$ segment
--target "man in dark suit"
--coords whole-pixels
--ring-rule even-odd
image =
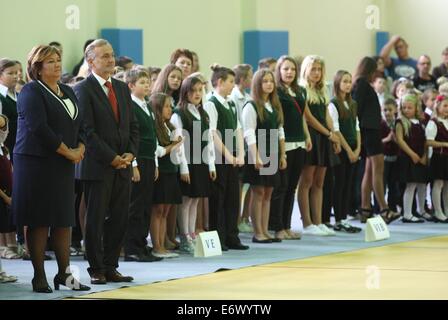
[[[86,49],[85,58],[88,63],[91,73],[89,77],[75,86],[74,90],[79,100],[79,106],[83,110],[86,147],[86,153],[84,159],[77,168],[77,178],[85,182],[85,196],[87,208],[86,227],[86,254],[90,265],[89,272],[92,284],[104,284],[108,282],[131,282],[134,278],[121,275],[117,270],[119,257],[126,231],[129,207],[131,178],[131,164],[137,152],[139,131],[137,122],[134,117],[133,106],[129,90],[126,84],[111,78],[115,65],[115,60],[113,48],[106,40],[99,39],[90,44]]]

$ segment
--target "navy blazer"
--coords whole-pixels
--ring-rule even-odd
[[[89,77],[77,84],[74,88],[75,93],[79,100],[79,107],[83,114],[83,123],[86,145],[86,150],[85,157],[76,168],[76,178],[83,180],[102,180],[106,174],[114,173],[115,169],[111,165],[111,163],[117,155],[121,155],[125,153],[132,153],[135,157],[138,151],[139,135],[139,129],[137,120],[135,119],[132,100],[128,86],[124,83],[118,80],[112,79],[112,84],[118,103],[120,122],[116,122],[109,100],[97,79],[92,74]],[[131,167],[120,171],[123,175],[131,176]]]
[[[17,106],[18,115],[16,144],[14,150],[14,154],[19,154],[43,157],[55,156],[57,150],[62,142],[70,148],[76,148],[82,139],[79,133],[82,115],[77,104],[77,99],[71,88],[63,84],[59,84],[60,88],[66,96],[70,98],[75,107],[75,118],[72,119],[61,99],[56,96],[43,82],[37,81],[32,81],[24,86],[18,97]]]

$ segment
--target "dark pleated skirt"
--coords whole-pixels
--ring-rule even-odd
[[[325,136],[321,134],[314,129],[309,126],[309,130],[313,146],[311,151],[306,153],[305,164],[309,166],[331,167],[340,164],[339,157],[335,154],[333,149],[333,145],[329,139]]]
[[[180,187],[179,178],[177,173],[168,173],[170,174],[160,172],[159,176],[154,185],[153,204],[182,204],[182,195]]]
[[[434,180],[448,180],[448,156],[444,155],[437,154],[433,154],[430,163],[430,177]]]
[[[265,166],[266,173],[259,170],[256,170],[254,164],[246,164],[243,168],[243,182],[254,186],[279,187],[281,183],[281,180],[279,168],[279,161],[277,166],[273,168],[268,168],[268,166]]]
[[[46,158],[19,154],[14,154],[14,160],[12,204],[12,209],[13,215],[18,226],[41,227],[71,227],[75,225],[75,209],[74,178],[75,168],[74,164],[61,156],[55,153],[55,155]]]
[[[192,164],[188,165],[190,176],[190,184],[180,181],[181,190],[183,195],[192,198],[204,198],[209,196],[211,188],[210,179],[209,169],[208,165],[204,164]]]
[[[399,178],[401,183],[427,183],[429,180],[429,172],[428,167],[421,164],[414,164],[410,158],[406,156],[399,156],[398,158]]]

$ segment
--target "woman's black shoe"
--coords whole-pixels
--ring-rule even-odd
[[[32,281],[33,292],[42,293],[50,293],[54,292],[52,290],[46,281],[45,282],[43,285],[36,282],[38,281],[33,278]]]
[[[257,243],[264,243],[262,244],[272,243],[272,240],[271,239],[267,239],[261,240],[257,239],[255,236],[252,238],[252,242]]]
[[[81,284],[78,280],[74,279],[72,275],[70,274],[64,274],[63,276],[59,276],[59,274],[55,274],[57,275],[54,278],[54,284],[55,290],[59,290],[60,285],[65,286],[74,291],[89,291],[91,288],[85,285]],[[72,276],[72,280],[67,285],[67,279]]]

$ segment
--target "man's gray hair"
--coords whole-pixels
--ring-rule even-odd
[[[94,41],[89,45],[87,47],[85,53],[85,59],[87,62],[90,58],[91,59],[93,60],[95,57],[95,51],[94,53],[95,48],[105,46],[110,44],[107,40],[103,39],[98,39]]]

